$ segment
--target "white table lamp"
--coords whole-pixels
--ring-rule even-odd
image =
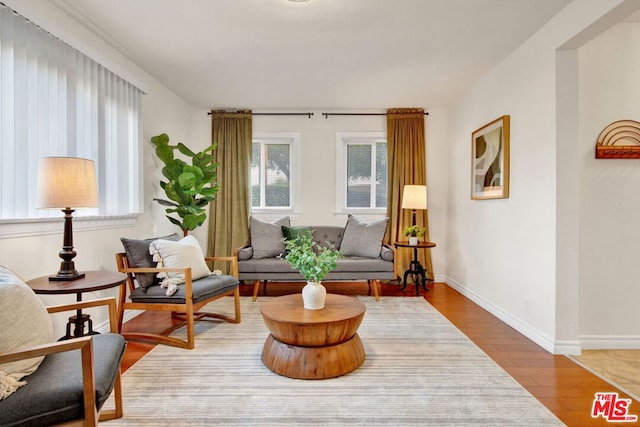
[[[69,157],[46,157],[40,158],[37,189],[37,208],[42,209],[61,209],[64,214],[65,221],[62,251],[58,254],[62,260],[58,273],[48,279],[61,281],[74,280],[84,277],[84,273],[79,273],[75,268],[73,258],[77,255],[73,248],[72,215],[76,208],[92,208],[98,206],[96,178],[94,161],[88,159]]]

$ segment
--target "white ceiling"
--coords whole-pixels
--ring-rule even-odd
[[[441,107],[449,105],[484,73],[502,60],[568,4],[572,0],[309,0],[306,4],[282,0],[52,0],[138,65],[197,108],[250,108],[254,110],[384,109],[391,107]]]

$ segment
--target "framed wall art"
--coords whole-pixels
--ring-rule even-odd
[[[509,198],[509,150],[510,116],[505,115],[483,126],[472,133],[471,193],[471,198],[475,200]]]

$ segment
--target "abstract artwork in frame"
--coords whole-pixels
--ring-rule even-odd
[[[483,126],[472,133],[472,145],[471,198],[475,200],[505,198],[509,198],[509,151],[510,115],[505,115]]]

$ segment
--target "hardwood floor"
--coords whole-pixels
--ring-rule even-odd
[[[551,354],[445,284],[435,283],[428,286],[429,292],[421,292],[423,297],[495,361],[499,365],[568,426],[584,427],[612,425],[603,418],[592,418],[591,413],[595,392],[617,392],[622,399],[630,397],[566,357]],[[172,323],[167,313],[151,313],[147,312],[124,324],[124,332],[138,329],[162,331]],[[153,348],[154,344],[129,341],[122,365],[125,371]],[[353,295],[370,295],[367,283],[326,283],[327,291]],[[408,286],[404,293],[396,284],[382,284],[380,291],[381,296],[400,296],[415,297],[415,287]],[[275,284],[268,284],[267,295],[274,296],[300,291],[303,284]],[[629,415],[640,415],[640,403],[633,400],[629,407]],[[246,297],[252,294],[253,286],[241,285],[241,294]],[[626,425],[640,425],[640,423],[622,423]]]

